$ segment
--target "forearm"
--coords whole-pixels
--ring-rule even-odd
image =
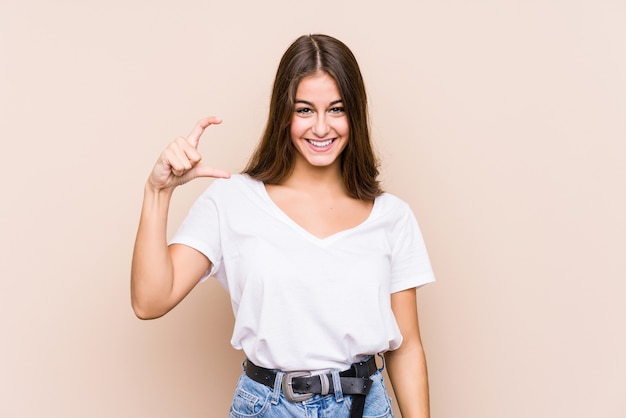
[[[172,190],[166,190],[158,191],[146,184],[141,215],[134,248],[131,271],[131,299],[133,308],[138,317],[145,319],[160,316],[167,312],[167,301],[173,286],[173,270],[172,263],[167,245],[167,219]]]
[[[388,374],[403,418],[430,418],[429,390],[427,368],[424,351],[420,342],[405,342],[398,350],[389,352],[385,355]]]

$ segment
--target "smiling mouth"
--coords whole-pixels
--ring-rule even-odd
[[[332,144],[334,140],[335,139],[330,139],[322,141],[317,141],[309,139],[306,139],[307,142],[315,147],[322,148],[326,147]]]

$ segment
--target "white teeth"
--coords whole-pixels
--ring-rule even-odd
[[[329,145],[334,141],[331,139],[324,141],[318,141],[310,140],[309,138],[308,142],[317,147],[325,147]]]

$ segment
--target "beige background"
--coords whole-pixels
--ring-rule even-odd
[[[209,131],[201,148],[207,162],[238,172],[243,166],[263,127],[272,77],[281,53],[300,33],[325,32],[345,40],[360,60],[371,98],[373,128],[387,188],[409,202],[419,218],[439,281],[420,290],[420,314],[431,374],[433,418],[624,417],[626,413],[626,256],[626,168],[626,3],[621,0],[516,1],[510,0],[384,1],[246,2],[201,0],[157,1],[0,0],[0,125],[2,164],[0,320],[0,417],[225,417],[242,356],[228,346],[232,317],[226,293],[213,282],[199,286],[177,309],[158,321],[135,320],[129,304],[129,264],[145,178],[160,150],[174,137],[187,133],[198,118],[217,113],[225,123]],[[175,228],[196,196],[210,183],[200,180],[176,192],[170,227]]]

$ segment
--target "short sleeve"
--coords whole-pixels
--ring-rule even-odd
[[[216,196],[219,188],[216,180],[194,203],[183,221],[174,235],[169,242],[169,244],[182,244],[194,248],[203,254],[211,261],[212,265],[211,269],[202,277],[201,282],[213,275],[220,267],[222,260],[222,249],[220,235],[220,219]]]
[[[435,280],[434,275],[424,240],[416,218],[408,205],[405,204],[400,207],[400,212],[398,217],[398,221],[395,226],[395,240],[392,247],[391,272],[391,293],[393,293],[415,287],[419,287]]]

